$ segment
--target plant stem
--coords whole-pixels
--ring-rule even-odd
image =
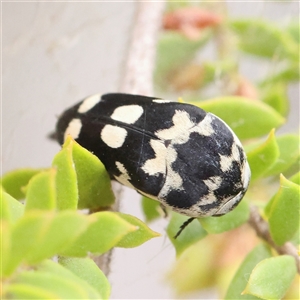
[[[299,275],[300,273],[300,258],[298,255],[296,247],[290,242],[286,242],[284,245],[280,246],[276,245],[271,236],[268,223],[262,218],[257,207],[251,204],[250,209],[250,216],[248,222],[251,226],[256,232],[257,235],[265,241],[280,254],[283,255],[290,255],[294,257],[296,264]]]
[[[138,2],[138,9],[134,26],[132,38],[128,53],[128,56],[126,62],[123,79],[120,85],[120,92],[153,96],[153,75],[155,60],[157,37],[158,32],[161,26],[161,22],[164,5],[164,1],[158,2]]]

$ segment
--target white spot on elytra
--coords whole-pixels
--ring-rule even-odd
[[[168,103],[173,102],[175,101],[160,99],[153,99],[152,102],[159,103]]]
[[[65,139],[66,141],[67,135],[71,135],[73,139],[77,139],[80,133],[82,125],[81,120],[77,118],[71,120],[64,134],[64,141]]]
[[[190,118],[189,114],[184,111],[176,110],[172,120],[175,125],[167,129],[163,129],[154,133],[161,139],[166,140],[172,140],[172,144],[182,144],[186,143],[189,139],[189,137],[192,132],[196,132],[200,134],[200,135],[209,136],[214,133],[214,131],[211,125],[213,119],[211,115],[207,114],[203,120],[196,125]]]
[[[240,161],[240,153],[236,143],[234,142],[232,146],[232,150],[231,148],[233,160],[238,161]]]
[[[101,95],[99,94],[95,94],[85,99],[79,107],[78,110],[79,113],[85,113],[91,109],[100,101],[101,97]]]
[[[123,128],[117,126],[109,125],[105,125],[101,132],[101,137],[102,141],[110,147],[113,148],[118,148],[122,146],[124,142],[127,135],[127,131]]]
[[[176,172],[172,169],[172,164],[177,158],[177,154],[176,150],[171,146],[173,145],[169,145],[167,148],[166,163],[166,175],[167,173],[166,179],[164,185],[159,193],[158,198],[160,199],[164,199],[166,195],[168,195],[170,191],[175,190],[183,190],[183,185],[182,187],[183,182],[181,176]]]
[[[150,143],[150,144],[155,153],[155,158],[149,159],[148,159],[142,167],[142,170],[146,173],[152,176],[152,175],[156,175],[159,173],[165,174],[166,170],[166,161],[167,149],[164,144],[160,141],[152,139],[151,138]]]
[[[167,129],[158,130],[155,134],[155,135],[161,139],[166,140],[172,140],[172,144],[182,144],[187,142],[189,138],[190,133],[190,129],[195,126],[195,123],[191,121],[191,120],[188,113],[184,111],[176,110],[172,120],[174,124],[175,125]]]
[[[215,132],[211,125],[213,121],[213,117],[211,114],[207,113],[204,119],[200,122],[199,123],[193,130],[193,132],[196,132],[200,134],[200,135],[209,136],[213,134]]]
[[[220,159],[220,164],[222,172],[226,172],[226,171],[230,170],[233,161],[231,156],[227,156],[221,155],[219,153]]]
[[[236,143],[233,143],[231,150],[231,155],[227,156],[226,156],[219,154],[220,158],[220,162],[221,170],[224,172],[228,171],[232,167],[232,163],[235,161],[240,163],[240,153]]]
[[[140,117],[143,113],[143,109],[141,106],[137,105],[124,105],[126,106],[121,106],[115,109],[112,115],[111,114],[111,118],[117,121],[120,121],[128,124],[132,124],[136,122]]]
[[[241,175],[243,182],[243,188],[246,189],[248,188],[246,187],[248,187],[251,176],[251,171],[249,165],[247,161],[246,160],[242,169],[242,175]]]
[[[213,191],[219,188],[222,182],[222,178],[219,176],[214,176],[209,178],[205,180],[203,180],[203,181],[207,187],[208,187],[210,191]]]
[[[132,184],[128,181],[131,179],[129,175],[127,170],[126,169],[123,164],[117,161],[115,163],[117,167],[121,174],[122,175],[116,176],[114,176],[116,180],[123,184],[123,185],[127,186],[131,188],[134,188]]]
[[[208,194],[204,196],[200,199],[199,203],[196,204],[197,206],[202,205],[200,206],[205,205],[211,204],[217,201],[217,199],[213,192],[209,192]]]

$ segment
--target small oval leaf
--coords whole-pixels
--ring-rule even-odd
[[[279,174],[286,171],[287,170],[292,166],[295,164],[299,163],[300,151],[299,153],[300,145],[300,139],[298,135],[294,134],[287,134],[277,137],[276,139],[280,154],[278,158],[274,164],[270,166],[264,175],[266,176],[270,176]]]
[[[243,293],[253,295],[263,299],[282,299],[289,288],[296,274],[296,270],[295,259],[291,256],[285,255],[274,257],[265,259],[256,265],[251,274],[247,285]]]
[[[53,299],[96,299],[100,296],[92,289],[87,289],[85,283],[79,280],[75,281],[73,277],[72,280],[69,278],[55,273],[45,272],[37,270],[38,271],[26,271],[19,274],[15,280],[17,287],[19,283],[27,286],[26,297],[21,297],[21,299],[37,299],[35,298],[37,295],[35,289],[37,289],[39,296],[42,291],[50,295],[52,294]],[[13,282],[8,289],[8,294],[11,298],[16,299],[14,293],[15,286]],[[29,288],[33,288],[30,290]]]
[[[277,161],[280,154],[279,150],[274,133],[274,128],[268,136],[267,140],[254,149],[247,153],[247,158],[251,169],[251,173],[252,181],[256,179],[263,176],[272,165]]]
[[[278,27],[274,24],[261,20],[254,19],[250,20],[236,20],[231,23],[231,27],[238,35],[240,46],[242,50],[248,53],[262,57],[272,58],[276,54],[277,59],[284,58],[289,58],[297,61],[297,57],[299,56],[298,45],[287,31],[285,31]]]
[[[79,199],[78,208],[81,209],[85,208],[96,209],[100,207],[106,207],[111,206],[114,202],[114,195],[112,191],[110,179],[108,174],[104,166],[97,157],[74,141],[74,140],[71,141],[72,149],[72,158],[74,162],[77,178],[79,195]]]
[[[225,97],[202,101],[203,102],[194,102],[190,103],[202,108],[207,111],[212,113],[219,117],[228,124],[240,139],[248,139],[262,136],[270,132],[271,128],[276,128],[283,124],[285,120],[279,113],[265,103],[257,101],[252,101],[247,98],[231,96],[232,97]],[[253,116],[255,116],[255,121],[253,120]]]
[[[132,232],[137,230],[136,226],[134,226],[125,220],[116,213],[110,212],[99,212],[87,216],[89,225],[85,232],[71,245],[65,249],[61,253],[62,255],[67,256],[84,257],[90,252],[94,254],[102,254],[114,247],[118,244],[123,237]]]
[[[255,247],[247,256],[244,260],[235,274],[231,282],[226,294],[225,299],[232,299],[236,300],[241,299],[241,300],[245,299],[260,299],[256,297],[251,295],[241,295],[246,286],[250,275],[253,269],[258,263],[264,259],[271,257],[271,251],[266,245],[262,244]]]
[[[54,157],[52,165],[55,167],[57,172],[55,186],[56,184],[57,203],[57,207],[59,210],[68,209],[77,209],[79,194],[78,196],[77,178],[75,168],[73,161],[72,152],[72,139],[69,135],[65,142],[61,151]]]
[[[109,299],[110,293],[111,288],[107,278],[104,274],[95,263],[92,259],[88,258],[73,258],[59,257],[59,263],[78,277],[87,283],[91,286],[101,295],[102,299]]]
[[[25,211],[32,210],[30,209],[35,209],[52,210],[56,208],[56,189],[55,182],[56,170],[53,168],[49,170],[41,172],[31,178],[28,184],[26,194],[26,200]]]
[[[137,218],[133,216],[126,214],[121,213],[117,213],[118,217],[119,216],[126,221],[134,226],[136,226],[137,230],[129,233],[126,235],[118,242],[117,247],[128,248],[136,247],[144,243],[150,239],[155,237],[159,237],[160,235],[159,233],[155,232],[148,227],[147,225]]]
[[[1,220],[6,220],[13,223],[17,221],[24,213],[24,205],[14,198],[9,194],[4,191],[3,190],[1,186],[0,187],[0,191],[1,195],[0,200],[0,216]]]
[[[295,234],[299,229],[300,222],[299,218],[300,212],[300,186],[288,180],[282,175],[280,177],[280,187],[278,191],[272,199],[272,202],[266,208],[266,213],[268,216],[270,228],[271,235],[274,241],[279,245],[281,245],[293,238]]]
[[[45,169],[34,169],[26,168],[24,169],[18,169],[5,174],[1,179],[1,184],[7,193],[11,195],[13,197],[18,200],[24,199],[25,198],[25,194],[23,188],[26,187],[30,179],[35,175],[44,170]]]

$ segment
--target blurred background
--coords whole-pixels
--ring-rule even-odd
[[[50,166],[53,157],[60,149],[59,145],[48,139],[47,135],[53,131],[58,116],[63,110],[91,94],[113,92],[118,91],[123,72],[137,6],[137,2],[24,2],[2,2],[2,126],[1,135],[2,161],[2,172],[24,167],[38,168]],[[166,220],[162,219],[150,224],[151,229],[162,233],[162,237],[154,239],[135,249],[115,249],[110,277],[113,299],[175,299],[173,291],[166,281],[165,276],[175,259],[175,252],[165,234]],[[281,25],[288,24],[292,18],[299,18],[299,3],[286,1],[262,1],[258,2],[242,1],[224,1],[231,18],[247,18],[266,19]],[[299,129],[299,84],[294,84],[289,89],[289,97],[292,101],[289,122],[281,131],[287,131],[291,128]],[[140,207],[140,195],[126,188],[120,211],[143,218]],[[254,69],[250,58],[241,67],[244,74],[251,79],[266,71],[263,63],[260,70]],[[213,288],[203,292],[187,296],[186,299],[214,299],[218,297]],[[202,55],[210,55],[209,47]],[[158,93],[157,97],[165,97]]]

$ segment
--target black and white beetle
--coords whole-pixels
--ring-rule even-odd
[[[97,156],[105,166],[111,177],[121,183],[134,189],[150,198],[157,200],[174,211],[192,217],[187,223],[194,218],[204,216],[218,216],[223,215],[232,210],[242,199],[247,189],[250,178],[250,170],[245,153],[239,140],[229,127],[219,118],[193,105],[137,95],[113,93],[102,95],[98,94],[89,97],[64,112],[58,121],[56,131],[57,139],[61,145],[69,133],[77,142]]]

